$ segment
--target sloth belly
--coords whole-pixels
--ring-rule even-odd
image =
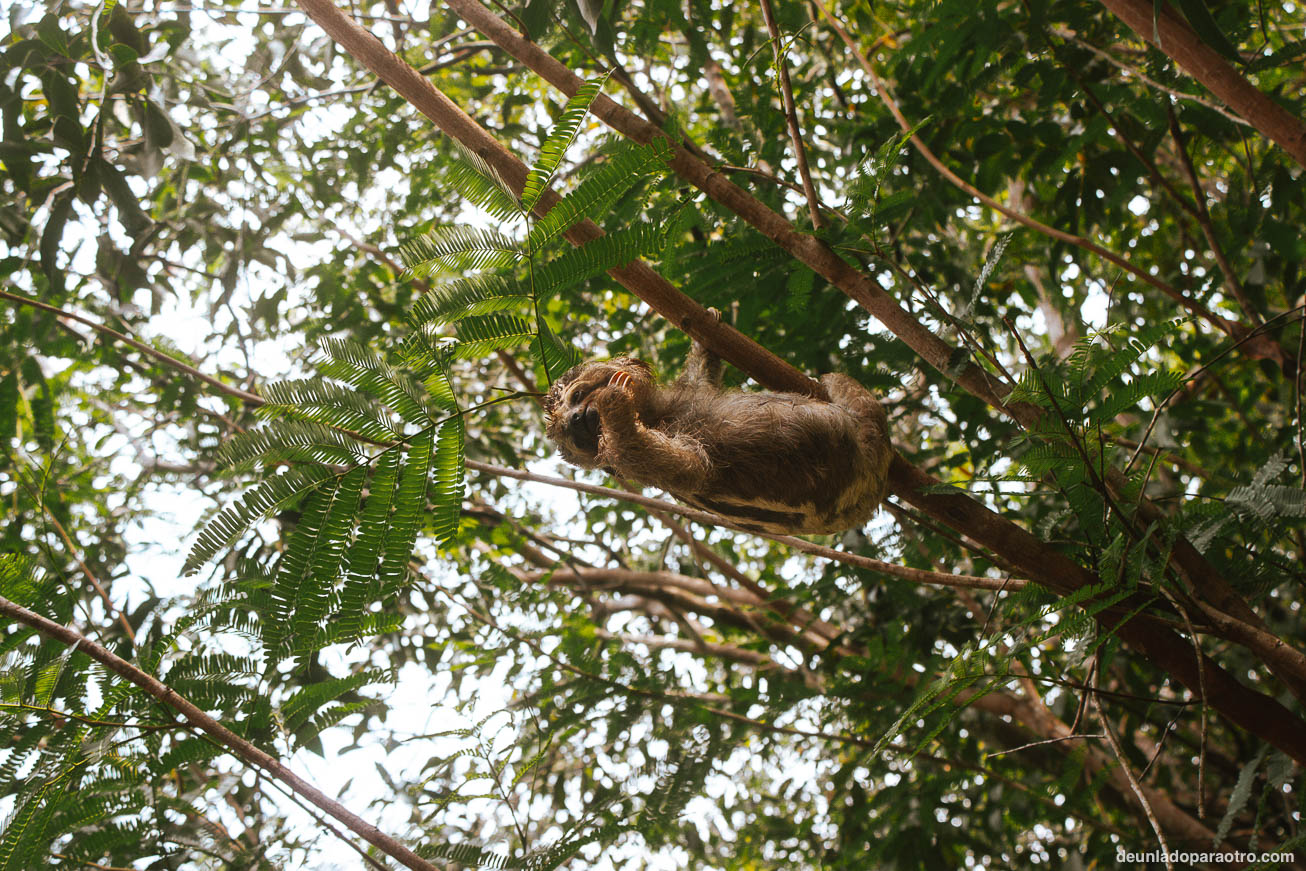
[[[883,497],[890,449],[884,436],[883,413],[877,403],[865,409],[785,394],[718,395],[701,407],[687,401],[674,415],[651,422],[667,436],[679,442],[695,445],[703,458],[706,476],[689,484],[682,478],[666,489],[681,502],[718,515],[741,528],[757,532],[811,534],[834,533],[863,525],[874,513]],[[880,420],[867,419],[878,411]]]
[[[866,458],[858,457],[855,462],[843,464],[841,468],[815,471],[777,464],[768,488],[760,488],[757,481],[731,481],[728,473],[703,492],[686,493],[671,491],[674,497],[685,504],[716,514],[746,530],[776,534],[816,534],[835,533],[863,525],[874,513],[883,497],[883,473],[870,469]]]

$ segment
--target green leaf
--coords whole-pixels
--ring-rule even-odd
[[[529,212],[546,189],[553,175],[578,132],[589,110],[591,104],[601,91],[607,75],[585,82],[567,102],[554,124],[541,147],[539,156],[529,171],[521,195],[521,202],[524,209]]]
[[[309,649],[327,615],[344,548],[348,540],[368,469],[361,466],[336,479],[334,486],[316,491],[308,501],[286,544],[270,594],[271,609],[264,630],[265,643],[272,650],[281,649],[288,642],[291,649],[298,651]]]
[[[412,552],[420,522],[426,511],[427,480],[434,447],[434,430],[429,428],[413,437],[400,474],[400,482],[395,495],[394,508],[384,540],[379,576],[383,591],[397,589],[407,579],[407,564]]]
[[[1204,0],[1177,0],[1178,5],[1186,18],[1201,39],[1229,60],[1241,65],[1243,61],[1236,48],[1225,35],[1213,17]]]
[[[461,197],[484,210],[492,217],[499,221],[522,217],[525,211],[508,183],[484,158],[468,149],[456,140],[451,140],[461,159],[450,163],[446,171],[446,177]]]
[[[491,315],[482,317],[468,317],[458,322],[458,344],[452,348],[452,354],[455,358],[464,359],[481,357],[498,350],[516,347],[533,338],[534,332],[528,323],[520,318],[506,315]]]
[[[424,426],[432,422],[423,404],[418,387],[407,373],[399,371],[385,362],[374,352],[356,343],[342,340],[328,340],[323,346],[329,358],[318,365],[324,373],[376,396],[408,422]]]
[[[437,437],[435,459],[435,484],[433,494],[435,505],[432,515],[433,532],[437,540],[444,545],[457,534],[461,513],[465,472],[464,463],[464,427],[462,415],[451,417],[440,425]]]
[[[323,632],[323,623],[332,612],[332,604],[337,585],[342,575],[341,564],[345,548],[349,545],[361,498],[363,486],[370,470],[360,466],[343,476],[331,497],[330,506],[313,543],[312,556],[308,570],[297,590],[293,611],[293,623],[296,635],[294,649],[301,651],[316,649],[310,642],[318,642]],[[277,590],[274,584],[274,600]]]
[[[409,313],[409,323],[416,327],[454,322],[470,315],[481,315],[527,307],[532,302],[529,292],[510,277],[492,273],[483,273],[436,286],[417,300]]]
[[[594,239],[579,247],[566,251],[534,272],[535,293],[541,298],[555,296],[561,291],[593,276],[614,268],[625,267],[635,260],[657,254],[661,251],[664,241],[659,229],[651,224],[636,224],[631,227],[609,233]]]
[[[504,269],[515,265],[523,256],[518,244],[497,230],[463,226],[447,226],[438,228],[401,245],[401,256],[407,268],[402,278],[427,277],[438,269],[460,272],[475,271],[485,269]]]
[[[401,460],[405,454],[398,448],[391,448],[381,454],[369,487],[369,492],[359,518],[356,538],[346,553],[345,568],[345,581],[340,597],[340,626],[335,636],[336,640],[352,640],[363,632],[366,611],[379,595],[380,586],[377,582],[380,556],[397,490]]]
[[[269,419],[290,418],[320,424],[328,428],[348,430],[374,442],[389,443],[398,440],[399,434],[380,410],[375,400],[368,395],[322,378],[273,382],[263,386],[262,393],[268,402],[256,411],[261,417]]]
[[[357,441],[332,428],[312,421],[282,420],[268,423],[258,428],[238,433],[222,445],[217,452],[218,463],[240,469],[248,469],[258,464],[272,466],[282,462],[314,462],[322,464],[352,466],[364,462],[366,457]]]
[[[661,174],[672,155],[671,146],[665,138],[658,138],[646,146],[623,143],[624,147],[594,169],[588,169],[576,189],[563,196],[532,228],[528,236],[527,249],[537,252],[559,235],[586,218],[596,219],[608,212],[612,204],[632,188],[655,174]]]
[[[1252,794],[1257,772],[1270,749],[1269,745],[1261,744],[1255,756],[1244,765],[1239,773],[1236,783],[1230,795],[1225,813],[1220,822],[1212,842],[1212,848],[1217,849],[1225,842],[1234,822],[1243,811]]]
[[[283,474],[268,478],[247,492],[239,501],[218,513],[200,533],[183,566],[183,574],[192,574],[249,529],[253,524],[280,509],[288,503],[316,490],[334,476],[331,470],[318,466],[298,466],[288,470]]]

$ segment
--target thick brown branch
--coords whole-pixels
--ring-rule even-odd
[[[528,168],[446,96],[328,0],[299,0],[301,6],[333,39],[437,125],[439,129],[488,162],[511,187],[520,192]],[[774,389],[823,397],[823,389],[812,379],[793,368],[778,357],[707,313],[706,309],[677,291],[672,285],[639,259],[625,267],[608,270],[611,276],[671,322],[721,356],[739,364],[762,383]],[[587,220],[570,228],[563,236],[577,247],[605,234],[594,222]],[[547,190],[535,208],[542,215],[558,202],[557,195]]]
[[[1249,82],[1204,41],[1168,6],[1163,6],[1159,15],[1155,15],[1155,5],[1147,0],[1102,0],[1103,4],[1147,42],[1155,46],[1174,60],[1216,96],[1289,154],[1301,165],[1306,166],[1306,125]]]

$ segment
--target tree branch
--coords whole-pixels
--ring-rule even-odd
[[[679,144],[672,143],[673,155],[668,165],[682,177],[734,213],[860,304],[933,367],[988,404],[1018,420],[1029,421],[1030,415],[1020,406],[1008,407],[1001,398],[1008,388],[972,362],[955,367],[955,349],[923,325],[882,288],[817,237],[798,232],[785,217],[773,211]],[[574,95],[584,81],[540,47],[519,34],[475,0],[448,0],[448,5],[464,19],[567,96]],[[646,144],[667,135],[658,128],[600,93],[591,106],[594,115],[631,140]],[[321,5],[326,0],[300,0],[305,7]],[[391,73],[373,68],[383,78]],[[741,362],[719,352],[738,366]],[[746,365],[739,367],[757,377]]]
[[[703,511],[626,491],[513,469],[467,459],[466,468],[489,474],[560,487],[637,504],[651,510],[676,514],[700,523],[728,528],[776,541],[792,549],[911,582],[964,589],[978,589],[994,591],[1017,591],[1029,583],[1022,579],[1006,579],[947,574],[902,566],[823,546],[797,537],[754,532],[732,525],[719,516]],[[938,482],[921,472],[922,476],[937,484]]]
[[[1205,42],[1168,6],[1162,5],[1158,15],[1154,4],[1145,0],[1101,0],[1102,4],[1123,21],[1143,39],[1170,57],[1216,96],[1284,150],[1301,165],[1306,166],[1306,125],[1251,84]]]

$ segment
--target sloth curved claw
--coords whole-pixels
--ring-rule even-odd
[[[630,374],[623,371],[618,371],[611,376],[608,381],[609,386],[619,387],[629,392],[632,384],[633,380]]]

